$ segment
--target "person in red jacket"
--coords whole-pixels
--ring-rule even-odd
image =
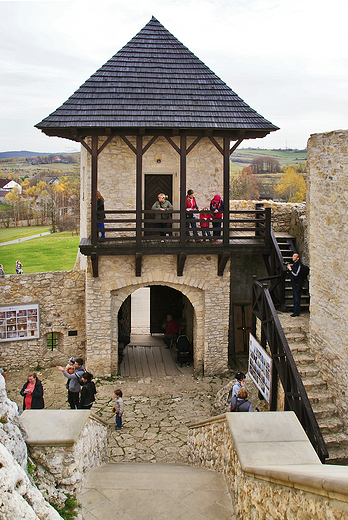
[[[179,329],[177,324],[175,320],[173,319],[172,315],[168,314],[167,317],[167,325],[164,324],[163,326],[166,327],[164,338],[163,338],[166,345],[166,348],[169,349],[170,345],[171,339],[175,339],[177,338],[179,333]]]
[[[223,213],[224,206],[223,201],[219,195],[215,195],[210,204],[210,211],[214,212],[212,225],[213,224],[214,229],[213,234],[214,237],[220,237],[221,235],[221,220],[223,217]],[[218,241],[218,238],[214,238],[214,241]]]

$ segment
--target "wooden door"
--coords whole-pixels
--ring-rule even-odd
[[[251,324],[252,310],[251,301],[247,300],[243,300],[239,301],[235,301],[233,304],[234,334],[235,356],[247,356],[249,351],[249,334],[251,331]]]
[[[163,193],[168,196],[168,200],[172,203],[172,175],[168,174],[163,174],[158,175],[152,174],[145,174],[145,180],[144,184],[145,192],[144,209],[151,209],[153,204],[158,200],[158,194]],[[155,223],[145,223],[144,228],[155,228]],[[155,215],[147,214],[145,212],[145,219],[153,219]],[[152,233],[150,230],[144,233],[147,234],[153,234],[153,230]]]

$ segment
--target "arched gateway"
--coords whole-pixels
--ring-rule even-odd
[[[139,287],[160,284],[179,290],[188,298],[194,308],[194,369],[212,374],[226,371],[228,364],[230,297],[230,279],[236,292],[237,276],[233,279],[226,267],[234,254],[241,262],[241,255],[260,255],[269,253],[270,214],[263,210],[231,212],[229,201],[230,155],[243,140],[263,137],[278,129],[252,109],[153,17],[148,24],[58,109],[36,126],[47,134],[70,139],[82,143],[81,182],[80,268],[86,270],[86,350],[87,366],[97,375],[115,374],[117,369],[117,326],[113,317],[125,298]],[[200,212],[187,213],[186,189],[194,189],[198,207],[210,207],[210,200],[218,193],[225,203],[216,223],[220,226],[211,238],[200,230]],[[166,215],[150,208],[164,189],[173,207]],[[97,204],[97,190],[104,199],[104,210]],[[105,226],[101,233],[100,223]]]

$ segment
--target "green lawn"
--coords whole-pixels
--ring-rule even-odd
[[[49,235],[39,238],[26,241],[21,243],[10,245],[0,246],[0,262],[3,266],[6,274],[15,274],[15,268],[16,260],[20,260],[23,265],[23,273],[31,273],[53,271],[64,271],[73,269],[78,251],[79,241],[79,236],[72,236],[71,232],[63,232]],[[36,228],[15,228],[17,230],[27,229],[31,231]]]
[[[27,227],[5,228],[0,228],[0,243],[18,239],[21,238],[46,232],[50,231],[50,226],[38,226],[34,227]]]

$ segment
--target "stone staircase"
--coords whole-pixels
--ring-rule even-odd
[[[319,426],[329,453],[329,458],[326,462],[348,464],[348,436],[344,431],[344,425],[338,413],[337,408],[334,402],[334,396],[331,394],[327,384],[321,376],[319,368],[308,346],[306,333],[301,326],[295,323],[286,325],[282,323],[283,329],[294,358]]]

